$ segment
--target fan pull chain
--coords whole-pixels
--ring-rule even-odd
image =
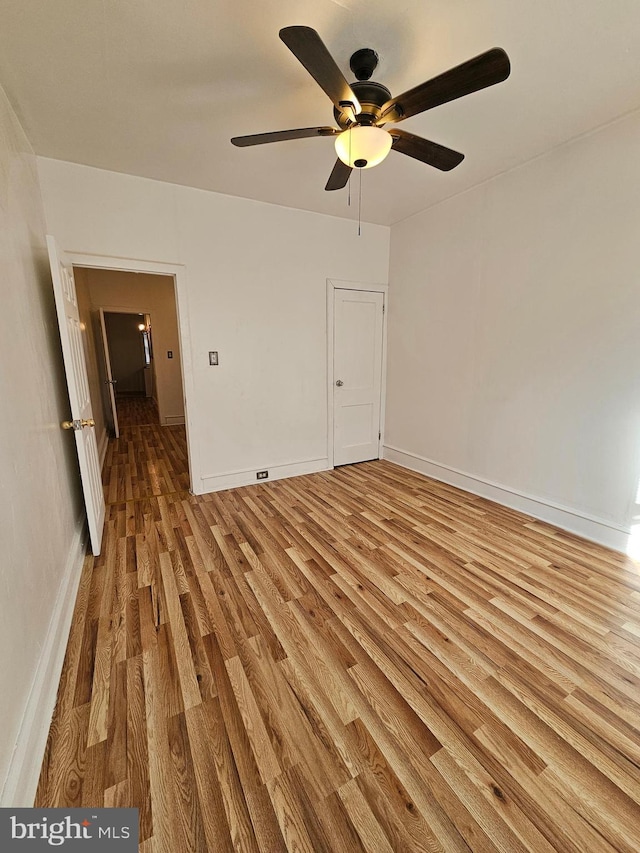
[[[361,236],[361,219],[362,197],[362,175],[363,169],[359,169],[359,191],[358,214],[358,236]]]
[[[351,180],[352,170],[349,175],[348,182],[348,206],[351,207]],[[352,135],[353,134],[349,133],[349,163],[352,163],[351,144],[352,139]]]

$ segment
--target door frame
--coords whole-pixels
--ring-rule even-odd
[[[101,348],[104,364],[105,379],[103,381],[108,387],[109,408],[111,411],[111,419],[113,423],[114,436],[117,440],[120,436],[117,408],[116,403],[110,350],[105,317],[105,313],[101,307],[98,308],[99,330],[99,336],[96,327],[91,328],[94,338],[94,347],[97,351],[98,346],[98,342],[95,338],[99,338],[102,345]],[[109,413],[104,402],[104,391],[101,397],[101,399],[107,429],[110,425],[109,420]]]
[[[190,493],[194,493],[194,483],[200,482],[202,473],[192,421],[189,416],[190,402],[195,400],[193,358],[188,308],[187,271],[184,265],[115,256],[97,255],[64,249],[74,267],[144,273],[169,276],[173,278],[176,304],[181,360],[181,368],[185,416],[185,423],[190,482]]]
[[[146,310],[144,311],[137,311],[129,308],[113,307],[108,307],[101,305],[99,305],[97,310],[103,314],[123,314],[151,316],[151,312]],[[108,357],[109,365],[109,371],[111,371],[111,359],[110,348]],[[114,392],[114,396],[113,400],[114,406],[116,406],[115,399],[115,390],[112,385],[111,388]],[[106,325],[103,333],[106,335]],[[152,365],[152,370],[155,370],[155,365]],[[105,360],[107,356],[105,352]]]
[[[327,279],[327,425],[327,452],[328,466],[331,470],[334,466],[334,384],[335,380],[334,367],[334,307],[335,291],[339,289],[368,292],[383,293],[382,361],[381,389],[380,402],[380,437],[378,441],[378,455],[381,459],[384,442],[385,410],[386,394],[387,336],[388,284],[371,284],[364,282],[343,281],[336,279]]]

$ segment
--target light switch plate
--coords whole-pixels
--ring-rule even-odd
[[[216,351],[210,351],[209,354],[209,362],[210,366],[217,366],[219,362],[218,359],[218,352]]]

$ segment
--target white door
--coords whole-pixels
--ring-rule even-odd
[[[99,458],[91,405],[88,381],[72,265],[59,250],[53,237],[47,235],[47,241],[66,377],[71,409],[71,422],[63,422],[63,428],[73,430],[75,438],[93,555],[99,555],[105,515],[105,504],[102,486]]]
[[[334,376],[333,397],[334,419],[334,465],[354,463],[379,458],[379,445],[382,369],[383,316],[384,293],[343,289],[334,289]]]
[[[104,312],[100,306],[99,311],[102,339],[102,343],[105,366],[106,382],[108,390],[112,422],[115,438],[119,438],[119,430],[114,387],[116,382],[113,378],[107,333],[106,328]]]

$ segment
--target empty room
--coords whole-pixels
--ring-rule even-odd
[[[0,849],[94,838],[110,849],[144,853],[457,851],[636,853],[640,840],[640,10],[632,0],[541,3],[345,0],[229,4],[213,1],[0,0],[1,522]]]

